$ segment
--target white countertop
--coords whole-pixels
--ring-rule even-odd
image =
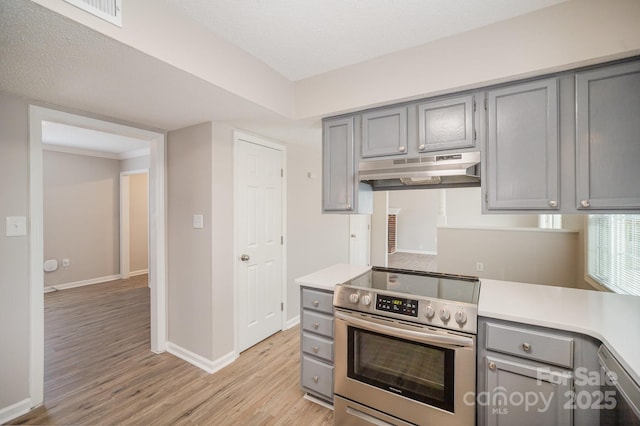
[[[621,364],[639,384],[640,382],[640,297],[622,295],[613,293],[484,279],[481,279],[481,285],[478,312],[479,316],[501,319],[580,333],[593,337],[604,343]]]
[[[486,279],[481,279],[481,285],[478,312],[479,316],[505,320],[546,327],[584,334],[602,341],[636,382],[640,384],[640,297],[604,292]],[[345,282],[369,270],[370,266],[360,266],[345,264],[337,264],[294,280],[298,285],[333,291],[336,284]]]
[[[337,264],[321,270],[320,270],[296,279],[295,281],[298,285],[333,291],[336,284],[345,282],[362,274],[371,269],[371,266],[365,266],[345,264]]]

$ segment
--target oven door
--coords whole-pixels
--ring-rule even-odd
[[[459,333],[438,330],[428,327],[371,315],[335,309],[335,394],[346,399],[408,422],[419,424],[433,423],[471,425],[475,424],[475,336]],[[336,410],[336,422],[342,414]]]

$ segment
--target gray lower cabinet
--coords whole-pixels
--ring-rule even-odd
[[[586,425],[595,426],[599,424],[599,410],[592,405],[597,402],[599,387],[585,378],[598,372],[597,355],[598,342],[586,336],[557,330],[480,317],[478,333],[478,378],[476,400],[478,425]]]
[[[466,95],[434,101],[418,103],[418,123],[419,129],[418,152],[423,153],[456,149],[473,148],[475,144],[476,134],[474,126],[474,116],[475,104],[473,95]]]
[[[408,144],[407,121],[407,106],[399,106],[397,107],[380,109],[369,112],[363,113],[360,118],[361,126],[361,157],[363,158],[396,155],[407,155],[409,148]]]
[[[640,209],[640,167],[638,163],[640,159],[640,62],[634,62],[576,73],[576,171],[577,181],[576,208],[584,210],[611,209]]]
[[[334,361],[333,340],[333,292],[306,287],[301,287],[301,334],[300,338],[301,344],[301,361],[300,384],[302,389],[309,394],[332,404],[333,400]]]
[[[485,206],[487,210],[551,210],[560,208],[559,193],[559,168],[558,79],[552,78],[492,90],[487,93],[487,103],[488,133],[485,157],[487,173],[483,182],[485,197]]]

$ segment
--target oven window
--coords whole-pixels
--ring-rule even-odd
[[[454,402],[454,351],[450,349],[414,342],[348,326],[348,377],[432,406],[453,412]]]

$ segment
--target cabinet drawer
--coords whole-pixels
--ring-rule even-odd
[[[323,335],[328,337],[333,338],[333,316],[328,315],[305,310],[304,310],[302,314],[302,326],[303,330],[309,331]]]
[[[329,362],[333,363],[333,341],[319,336],[312,335],[307,333],[302,333],[302,346],[303,352],[325,359]]]
[[[302,363],[302,385],[303,387],[318,393],[331,400],[333,399],[333,371],[334,367],[306,356],[303,356]]]
[[[323,292],[305,288],[302,288],[302,307],[306,309],[311,309],[332,314],[333,312],[333,293]]]
[[[574,339],[562,336],[549,334],[527,329],[505,326],[497,324],[486,323],[486,346],[488,350],[492,350],[514,355],[521,357],[544,362],[569,368],[573,367],[573,353]]]

